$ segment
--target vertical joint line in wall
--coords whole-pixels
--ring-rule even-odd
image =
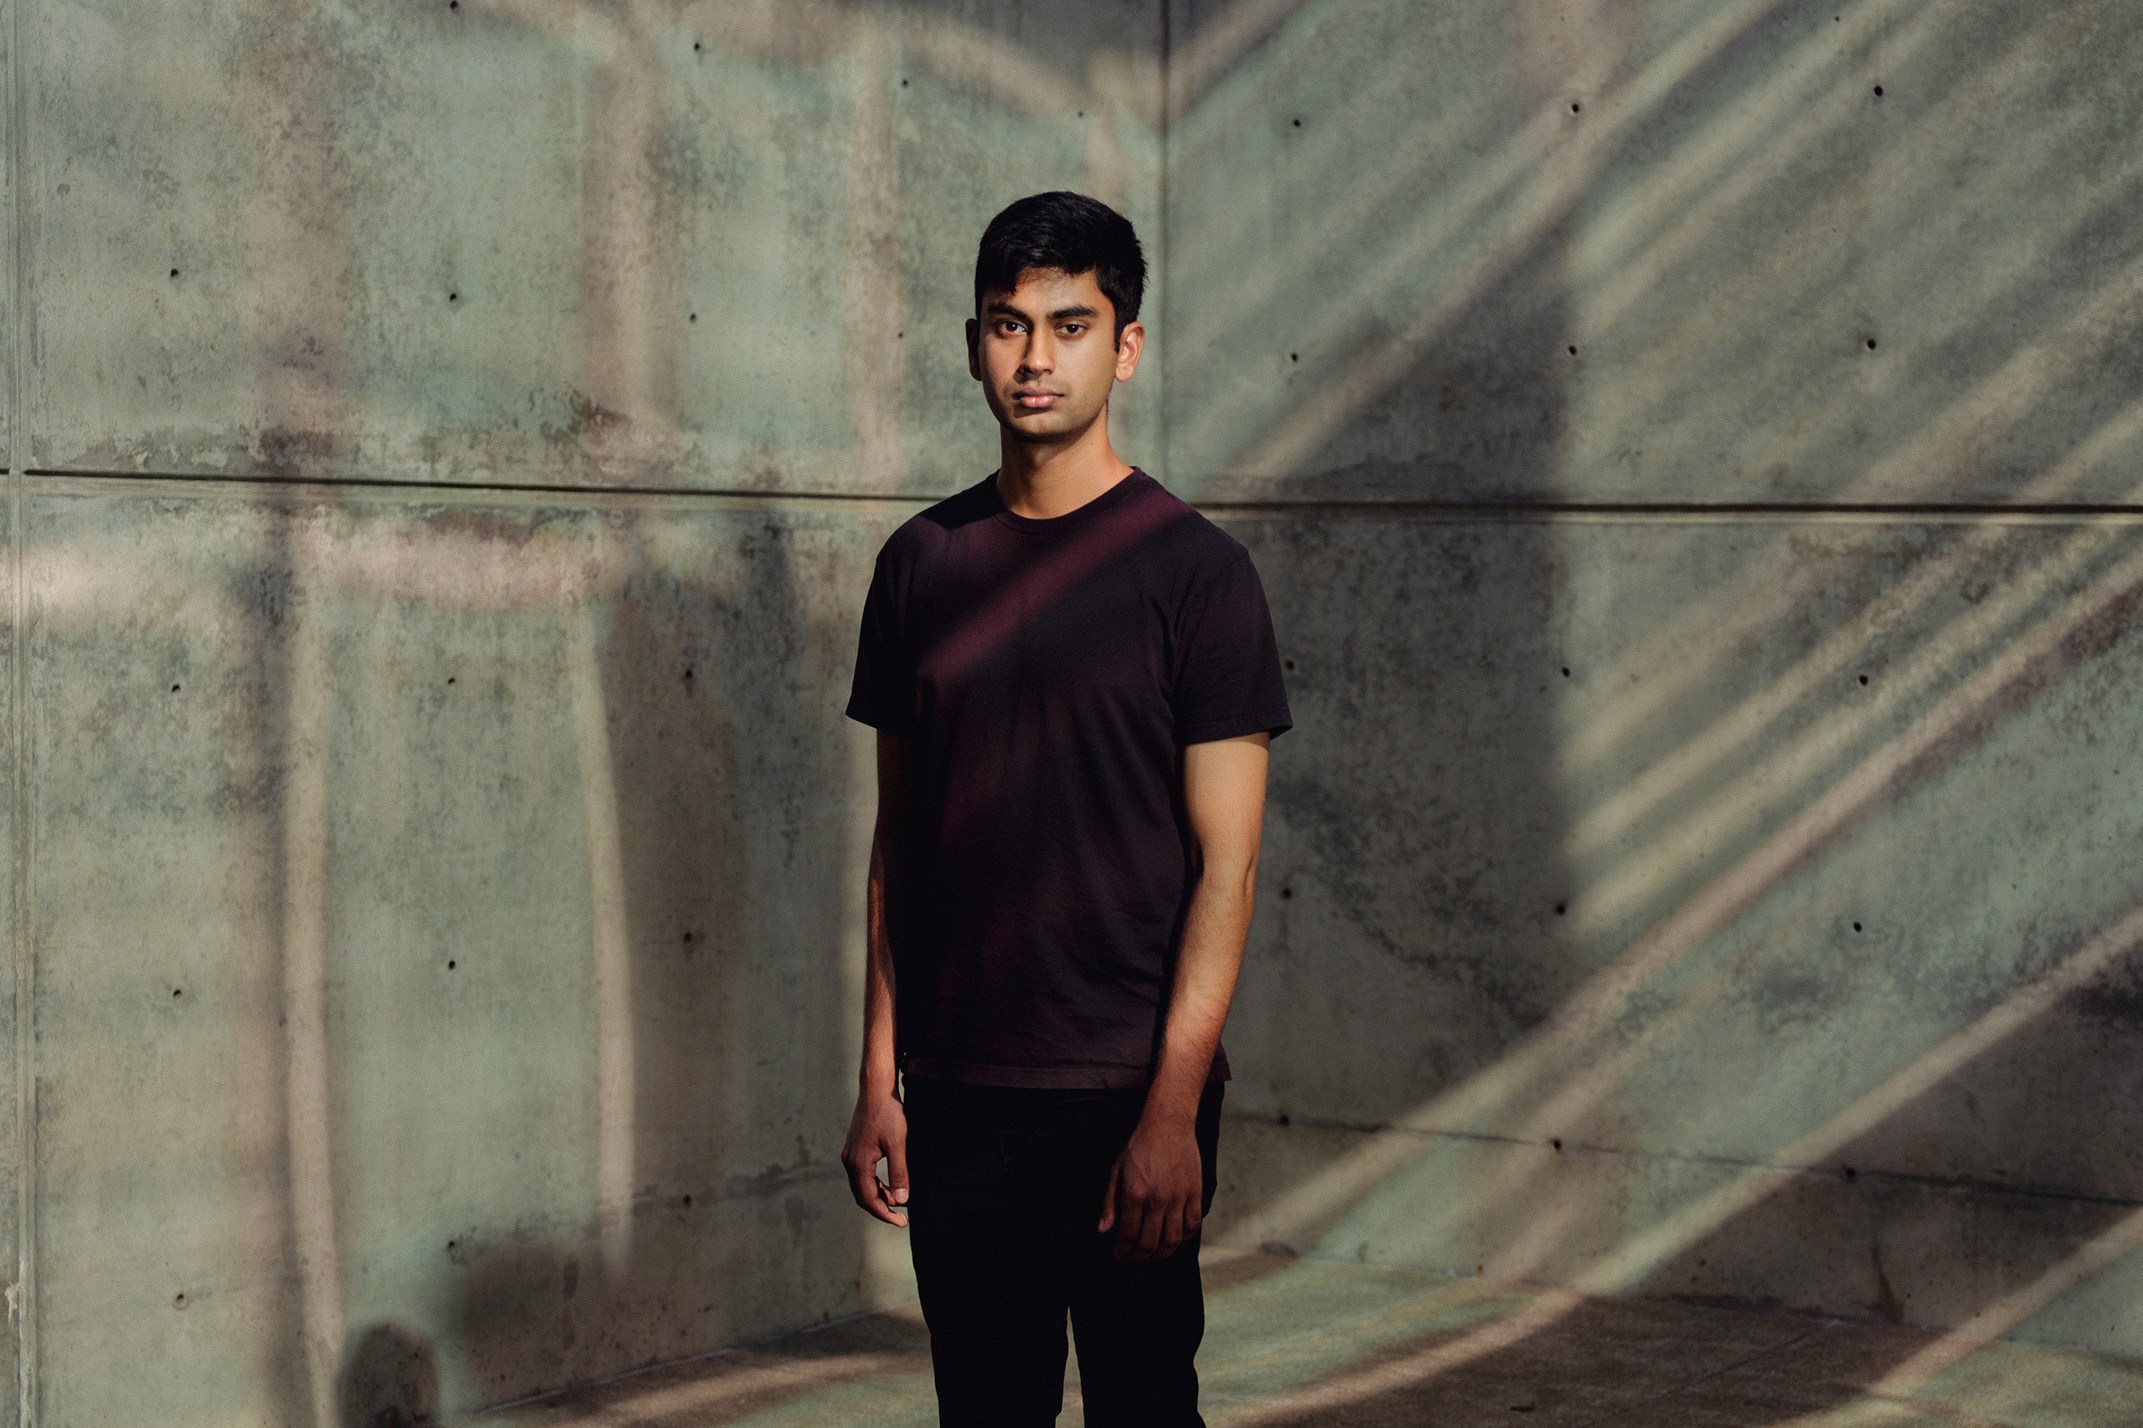
[[[33,921],[29,897],[31,785],[25,699],[28,613],[25,528],[25,293],[24,268],[27,97],[22,0],[5,0],[8,196],[9,379],[7,397],[8,444],[9,670],[10,829],[15,1103],[16,1234],[14,1284],[6,1299],[16,1354],[17,1428],[33,1428],[39,1416],[37,1325],[37,1101],[35,1077]]]

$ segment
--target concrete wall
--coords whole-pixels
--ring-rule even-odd
[[[852,1208],[836,1160],[854,1088],[870,777],[868,733],[840,718],[870,556],[919,499],[976,480],[995,458],[960,345],[975,235],[1008,196],[1046,185],[1098,191],[1158,232],[1161,14],[1152,4],[847,6],[843,4],[24,0],[7,8],[11,178],[9,476],[11,967],[0,1142],[21,1192],[0,1202],[24,1392],[5,1394],[0,1423],[374,1426],[382,1409],[463,1411],[908,1298],[905,1243]],[[1127,446],[1154,450],[1157,402],[1135,391],[1122,416]]]
[[[1229,7],[1175,0],[1170,75],[1167,474],[1250,542],[1273,595],[1300,727],[1277,747],[1260,914],[1237,1017],[1223,1240],[1412,1267],[1800,1308],[2143,1353],[2143,1164],[2125,1127],[2143,1077],[2143,799],[2143,631],[2143,238],[2135,14],[2119,3],[1555,3]]]
[[[852,1087],[869,742],[838,716],[869,554],[918,501],[978,478],[994,451],[958,349],[974,235],[1007,197],[1066,184],[1121,202],[1160,258],[1153,359],[1118,411],[1118,443],[1251,544],[1273,599],[1300,727],[1277,746],[1261,908],[1237,1017],[1221,1240],[1405,1266],[1799,1306],[2143,1353],[2140,1166],[2123,1115],[2141,1089],[2135,604],[2143,585],[2137,29],[2121,5],[1693,0],[1429,6],[1347,0],[582,4],[572,0],[12,0],[5,14],[6,364],[10,958],[0,1138],[21,1193],[0,1201],[20,1394],[0,1423],[345,1425],[393,1400],[461,1411],[902,1298],[906,1247],[849,1208],[835,1161]]]

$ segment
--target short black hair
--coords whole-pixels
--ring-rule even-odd
[[[1124,327],[1137,319],[1148,267],[1132,223],[1107,205],[1074,191],[1051,191],[1019,199],[999,212],[989,223],[980,242],[975,273],[975,304],[979,315],[986,291],[1016,289],[1021,274],[1031,269],[1059,270],[1071,275],[1094,272],[1098,286],[1114,307],[1115,336],[1120,337]]]

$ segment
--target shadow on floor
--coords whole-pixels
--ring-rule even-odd
[[[2127,1421],[2123,1406],[2143,1400],[2143,1364],[2006,1343],[1985,1346],[1911,1394],[1870,1394],[1886,1374],[1940,1337],[1908,1329],[1659,1300],[1606,1299],[1318,1261],[1214,1254],[1208,1268],[1210,1328],[1200,1363],[1210,1428],[1478,1428],[1488,1424],[1564,1428],[1843,1428],[1853,1425],[1972,1425],[1976,1428],[2075,1428]],[[926,1334],[913,1309],[882,1314],[701,1359],[473,1420],[486,1428],[701,1428],[748,1424],[771,1428],[872,1428],[935,1423]],[[1059,1424],[1081,1424],[1075,1377]]]

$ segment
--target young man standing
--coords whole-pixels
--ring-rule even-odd
[[[869,956],[861,1090],[842,1157],[859,1205],[890,1224],[908,1221],[944,1425],[1016,1428],[1053,1423],[1061,1407],[1069,1313],[1090,1428],[1199,1426],[1194,1355],[1204,1328],[1198,1226],[1210,1206],[1225,1057],[1218,1047],[1251,917],[1269,738],[1291,726],[1269,613],[1246,549],[1114,452],[1107,428],[1108,396],[1139,364],[1145,261],[1130,223],[1096,200],[1057,191],[1014,202],[987,226],[978,258],[968,360],[1002,432],[998,471],[907,521],[880,550],[866,602],[849,715],[876,727],[879,805],[869,878]]]

